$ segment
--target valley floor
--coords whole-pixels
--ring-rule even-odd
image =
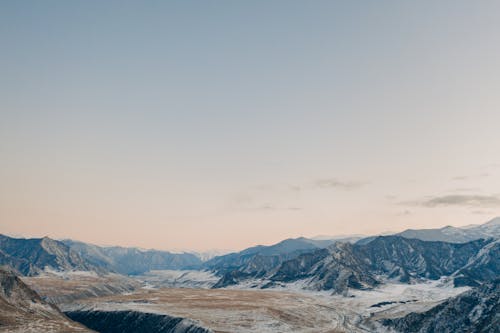
[[[251,289],[252,283],[235,288],[227,289],[181,288],[165,288],[172,276],[178,280],[182,273],[157,272],[156,278],[147,280],[113,277],[93,277],[73,275],[69,277],[51,276],[24,279],[47,299],[59,300],[58,305],[63,311],[86,310],[99,310],[103,311],[128,310],[166,314],[191,319],[203,326],[210,328],[215,332],[325,332],[382,332],[386,329],[378,324],[378,319],[396,317],[415,311],[425,311],[447,298],[463,292],[468,288],[453,288],[445,281],[433,281],[410,285],[390,283],[371,291],[350,290],[348,296],[332,295],[328,292],[302,291],[300,282],[269,290]],[[92,295],[71,292],[83,289],[93,290]],[[192,285],[186,280],[186,286]]]

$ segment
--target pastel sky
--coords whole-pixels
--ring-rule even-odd
[[[384,232],[486,222],[500,213],[500,1],[18,1],[0,3],[0,232],[15,235],[71,238],[96,243],[167,249],[238,249],[257,244],[269,244],[290,237]]]

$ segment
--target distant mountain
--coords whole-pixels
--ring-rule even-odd
[[[300,238],[287,239],[273,245],[267,246],[260,245],[246,249],[240,252],[241,255],[258,254],[266,256],[267,255],[277,255],[291,253],[296,251],[307,250],[311,250],[321,248],[325,248],[332,244],[336,242],[336,240],[329,239],[325,240],[318,240],[310,239],[303,237],[298,237]]]
[[[25,239],[21,238],[12,238],[4,235],[0,235],[0,265],[7,265],[24,275],[34,275],[38,274],[46,269],[61,271],[77,270],[103,272],[104,270],[84,260],[79,254],[63,243],[46,237],[42,238]]]
[[[4,268],[0,268],[0,331],[5,332],[66,332],[70,333],[75,332],[93,332],[78,324],[71,321],[58,310],[55,306],[45,303],[36,292],[31,289],[16,276],[14,272]]]
[[[153,270],[165,270],[169,269],[173,270],[182,269],[195,268],[199,267],[202,263],[201,259],[192,253],[172,253],[167,251],[151,250],[143,250],[136,248],[114,247],[102,247],[91,244],[70,240],[62,241],[73,251],[90,263],[108,270],[122,274],[131,275],[141,274]]]
[[[191,253],[197,256],[201,261],[205,262],[218,256],[227,255],[225,254],[235,252],[231,250],[215,249],[214,250],[210,250],[201,252],[198,252],[186,251],[186,253]]]
[[[311,253],[303,254],[294,259],[284,262],[274,274],[270,278],[271,281],[290,282],[303,279],[307,279],[306,288],[317,290],[333,290],[338,293],[343,293],[349,288],[362,289],[374,287],[379,283],[370,271],[369,267],[362,257],[356,255],[355,247],[349,243],[335,243],[327,249],[321,249]]]
[[[383,320],[383,323],[399,332],[416,333],[436,332],[451,333],[459,332],[482,333],[495,333],[499,332],[500,324],[500,279],[496,279],[479,287],[461,294],[456,297],[447,300],[428,311],[421,313],[411,313],[401,318]]]
[[[498,242],[491,240],[479,240],[460,244],[441,242],[429,242],[397,236],[380,236],[366,244],[335,243],[325,249],[310,250],[302,253],[293,252],[286,255],[293,258],[255,255],[246,261],[239,257],[240,261],[232,261],[233,266],[222,266],[221,280],[214,287],[223,287],[241,282],[250,278],[270,281],[268,286],[302,280],[302,286],[307,289],[320,290],[332,290],[338,293],[343,293],[349,288],[362,289],[374,287],[381,282],[380,278],[391,279],[403,282],[409,282],[420,279],[431,279],[436,280],[443,276],[451,276],[459,281],[459,285],[477,285],[500,275],[500,256],[498,256]]]
[[[287,239],[276,244],[268,246],[261,245],[249,248],[239,252],[216,257],[204,263],[202,268],[212,270],[223,277],[215,287],[221,287],[237,283],[242,279],[246,279],[252,277],[261,277],[278,268],[285,261],[295,258],[301,254],[311,252],[328,246],[336,242],[333,240],[314,240],[301,237],[294,239]]]
[[[366,237],[366,235],[356,234],[352,234],[354,235],[341,235],[337,236],[329,235],[319,235],[312,237],[308,239],[315,240],[328,240],[333,241],[331,240],[337,241],[354,243],[359,240]]]
[[[349,288],[362,289],[375,286],[379,283],[377,277],[382,276],[404,282],[422,278],[432,279],[436,280],[442,276],[450,275],[467,265],[470,259],[477,255],[488,243],[483,240],[462,244],[456,244],[441,242],[428,242],[395,236],[380,236],[367,244],[359,244],[337,243],[325,250],[319,250],[310,254],[303,254],[292,260],[283,263],[277,272],[269,278],[273,281],[290,282],[296,280],[307,279],[306,287],[317,290],[333,290],[337,292],[342,292]],[[500,261],[497,257],[496,262]]]
[[[498,217],[484,224],[464,227],[461,228],[449,226],[437,229],[409,229],[402,232],[397,235],[407,238],[411,238],[429,241],[440,241],[456,243],[462,243],[478,239],[496,238],[500,238],[500,217]]]

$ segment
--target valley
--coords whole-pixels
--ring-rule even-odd
[[[436,326],[451,332],[452,327],[486,327],[481,332],[495,332],[491,322],[498,322],[500,261],[499,218],[482,225],[460,231],[459,235],[474,239],[461,242],[430,241],[418,239],[419,231],[411,231],[414,238],[398,235],[376,236],[359,239],[318,241],[305,238],[288,239],[270,246],[257,246],[203,261],[192,254],[113,247],[108,248],[67,240],[63,242],[47,238],[37,239],[17,239],[0,236],[0,263],[11,269],[2,283],[4,290],[3,301],[8,305],[0,318],[0,332],[36,331],[45,326],[47,332],[66,332],[65,326],[71,332],[94,330],[103,333],[152,331],[160,333],[297,332],[302,333],[325,332],[432,332]],[[16,298],[10,297],[13,284],[13,280],[23,292]],[[464,322],[456,322],[454,312],[469,314]],[[447,227],[445,232],[438,228],[439,238],[451,233]],[[433,231],[425,230],[422,234],[427,238]],[[419,317],[426,323],[418,330],[420,321]]]
[[[24,278],[27,284],[39,292],[42,297],[56,302],[58,307],[66,313],[89,313],[130,312],[151,313],[189,319],[216,332],[358,332],[387,331],[378,321],[385,319],[399,317],[415,311],[426,311],[446,299],[471,289],[467,287],[454,288],[448,279],[414,284],[389,283],[372,290],[350,290],[347,297],[326,291],[304,291],[303,284],[307,281],[300,281],[265,290],[254,288],[258,281],[222,289],[193,288],[192,285],[201,282],[201,277],[206,277],[208,285],[213,282],[212,276],[206,273],[196,275],[192,272],[154,271],[145,280],[143,276],[131,278],[114,276],[108,277],[86,276],[85,274],[51,275]],[[82,293],[81,290],[93,290],[93,295]],[[174,289],[164,286],[178,284]],[[121,289],[124,285],[130,287],[128,291]],[[189,276],[193,277],[196,281],[189,281]],[[180,281],[178,276],[184,276],[184,280]],[[118,290],[115,295],[109,290]]]

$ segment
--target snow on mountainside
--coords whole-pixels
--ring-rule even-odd
[[[208,289],[213,287],[220,278],[208,271],[186,270],[160,270],[156,271],[152,270],[142,275],[136,277],[145,284],[145,288],[193,288]]]
[[[0,264],[9,266],[24,275],[35,275],[40,273],[47,269],[62,271],[89,271],[104,272],[105,270],[94,265],[85,260],[77,253],[61,242],[51,239],[47,237],[30,239],[18,238],[11,238],[0,234]]]
[[[449,226],[437,229],[409,229],[402,232],[397,235],[407,238],[413,238],[428,241],[441,241],[457,243],[462,243],[478,239],[496,238],[500,238],[500,217],[498,217],[484,224],[480,225],[467,226],[462,228]]]
[[[314,251],[314,250],[327,247],[335,242],[334,240],[314,240],[302,237],[294,239],[287,239],[273,245],[268,246],[260,245],[248,248],[239,252],[227,254],[225,255],[216,257],[206,262],[203,266],[206,268],[222,271],[226,268],[238,267],[252,261],[254,257],[258,256],[261,257],[274,257],[279,258],[280,256],[289,257],[293,257],[301,253]]]
[[[491,282],[485,284],[478,288],[473,289],[448,300],[425,312],[417,313],[411,313],[401,318],[381,320],[384,324],[393,328],[399,332],[415,333],[436,332],[450,333],[461,332],[494,333],[499,332],[500,324],[500,278]]]
[[[318,290],[331,290],[337,293],[344,293],[350,288],[359,289],[372,288],[387,279],[408,283],[425,279],[437,280],[442,276],[453,276],[457,285],[477,285],[498,276],[500,269],[497,241],[479,239],[468,243],[429,242],[396,236],[380,236],[366,244],[335,243],[326,249],[319,249],[291,255],[269,256],[257,255],[232,258],[232,261],[219,263],[213,269],[221,278],[214,287],[226,287],[260,279],[262,283],[252,283],[262,288],[267,288],[296,281],[303,280],[305,289]]]
[[[369,267],[363,259],[357,256],[354,252],[353,244],[345,243],[336,243],[327,249],[319,250],[314,253],[301,255],[295,259],[287,261],[281,265],[277,272],[270,277],[270,280],[274,282],[289,282],[298,280],[308,278],[307,288],[317,290],[332,290],[338,293],[343,293],[349,288],[363,289],[374,287],[379,283],[369,271]]]
[[[215,250],[211,250],[200,252],[192,252],[186,251],[189,253],[191,253],[197,256],[203,262],[205,262],[216,257],[225,255],[233,252],[235,252],[231,250],[213,249]]]
[[[215,287],[222,287],[236,283],[240,280],[252,277],[260,277],[267,275],[274,270],[278,269],[281,264],[286,261],[295,258],[301,254],[312,252],[318,249],[324,248],[336,242],[335,240],[314,240],[302,237],[294,239],[287,239],[276,244],[268,246],[261,245],[252,247],[239,252],[216,257],[204,263],[203,268],[213,271],[222,277]]]

